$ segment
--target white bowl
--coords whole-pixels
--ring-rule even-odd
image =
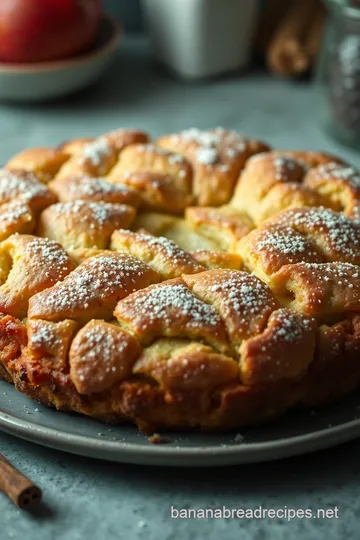
[[[89,53],[63,60],[30,64],[12,64],[0,63],[0,100],[13,101],[41,101],[55,98],[72,93],[85,87],[99,78],[115,55],[117,47],[122,35],[120,27],[116,21],[110,17],[104,16],[100,26],[99,37],[97,42]]]

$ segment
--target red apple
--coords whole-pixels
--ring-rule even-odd
[[[91,46],[95,39],[101,17],[101,0],[0,0],[0,62],[15,62],[19,63],[49,61],[69,57],[85,51]]]

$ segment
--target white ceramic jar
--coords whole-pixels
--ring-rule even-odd
[[[247,65],[249,58],[254,26],[258,9],[258,0],[142,0],[150,38],[156,59],[181,76],[187,78],[204,78],[243,68]]]

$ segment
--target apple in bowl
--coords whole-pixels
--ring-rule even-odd
[[[51,61],[68,58],[87,51],[95,41],[99,27],[102,13],[101,0],[0,0],[0,62],[9,63],[31,63]]]

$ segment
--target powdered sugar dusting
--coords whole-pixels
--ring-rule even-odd
[[[311,319],[306,318],[287,309],[281,308],[276,313],[276,319],[279,324],[272,326],[271,341],[274,342],[281,341],[279,342],[301,343],[304,337],[304,331],[308,332],[312,330],[312,326]]]
[[[162,147],[156,145],[152,143],[140,143],[136,145],[136,150],[140,153],[147,152],[151,154],[153,153],[159,155],[170,157],[172,154],[170,151]]]
[[[275,179],[285,181],[294,180],[291,176],[291,172],[297,169],[299,165],[295,160],[291,158],[284,155],[285,156],[278,156],[274,157],[273,161],[275,169]]]
[[[333,179],[342,181],[350,185],[353,189],[358,190],[360,189],[360,172],[352,167],[346,167],[339,165],[335,163],[328,163],[320,166],[315,170],[317,175],[326,180],[330,180]]]
[[[256,243],[255,248],[256,251],[262,251],[266,253],[266,257],[272,257],[276,255],[282,254],[287,256],[287,263],[297,262],[299,257],[303,257],[305,261],[310,257],[315,257],[318,255],[316,251],[312,251],[311,243],[300,234],[296,233],[291,227],[278,227],[280,228],[264,230],[260,241]]]
[[[297,229],[301,232],[308,234],[318,231],[322,236],[326,235],[330,241],[331,247],[341,255],[351,258],[360,256],[360,222],[352,220],[339,213],[322,207],[316,208],[307,208],[290,210],[281,214],[276,220],[280,224],[288,224],[292,227]],[[311,236],[316,241],[316,234]]]
[[[18,173],[4,169],[0,169],[0,201],[1,203],[9,201],[15,198],[18,198],[26,202],[30,201],[36,197],[46,196],[50,193],[46,186],[39,181],[34,174],[30,172],[20,171]]]
[[[88,160],[94,166],[98,166],[102,164],[103,159],[110,155],[111,151],[111,148],[105,138],[99,138],[94,141],[89,143],[85,145],[83,149],[81,158],[81,162]]]
[[[184,167],[187,163],[185,158],[182,154],[175,152],[170,151],[167,149],[160,146],[155,145],[151,143],[145,144],[138,144],[136,148],[138,152],[142,153],[146,152],[150,154],[153,154],[165,157],[170,165],[177,165],[180,167]]]
[[[255,245],[260,250],[279,251],[285,254],[293,254],[304,253],[308,247],[304,238],[300,235],[294,235],[294,231],[289,227],[280,229],[268,230],[264,233],[265,237]]]
[[[208,289],[212,292],[226,295],[227,300],[226,309],[227,313],[235,312],[242,320],[242,322],[246,322],[249,316],[255,316],[260,314],[264,309],[276,305],[270,290],[257,278],[254,275],[239,271],[224,271],[217,282],[209,285]]]
[[[178,138],[191,143],[195,143],[198,147],[195,156],[198,163],[205,165],[213,165],[221,161],[222,158],[229,159],[233,159],[237,157],[239,153],[245,152],[246,146],[246,140],[234,131],[228,131],[221,128],[217,128],[211,131],[203,131],[196,128],[190,128],[179,133]]]
[[[176,153],[172,153],[169,158],[169,163],[172,164],[183,164],[185,160],[184,156],[183,156],[180,154]]]
[[[312,168],[309,163],[309,159],[313,152],[302,152],[303,158],[299,152],[287,151],[274,151],[270,153],[274,156],[290,160],[295,163],[299,166],[300,165],[305,172]]]
[[[39,268],[39,270],[46,271],[50,275],[55,273],[58,279],[60,279],[68,272],[70,265],[69,257],[66,251],[55,241],[44,238],[40,238],[34,237],[34,239],[27,243],[25,248],[26,252],[30,254],[32,260]]]
[[[309,317],[282,307],[271,315],[271,331],[267,333],[267,339],[263,343],[261,350],[261,354],[257,355],[256,362],[269,361],[276,362],[276,365],[282,368],[290,366],[291,358],[280,361],[274,357],[274,350],[272,346],[287,343],[301,346],[306,336],[314,331],[315,325],[315,320]],[[273,373],[269,373],[269,379],[273,378]]]
[[[196,128],[190,128],[181,132],[180,133],[180,137],[185,140],[189,142],[195,142],[202,146],[207,147],[215,147],[219,145],[221,141],[222,134],[209,131],[203,131]]]
[[[104,195],[102,196],[119,194],[124,195],[134,193],[128,187],[122,184],[112,184],[104,178],[96,177],[83,176],[79,178],[72,178],[67,182],[66,186],[70,194],[75,196],[80,199],[83,196],[90,197]]]
[[[112,364],[114,360],[118,358],[128,347],[128,341],[125,339],[119,339],[119,336],[110,331],[107,325],[105,326],[101,324],[91,323],[84,328],[84,330],[81,335],[81,339],[86,342],[86,354],[85,359],[88,360],[99,358],[106,364]],[[128,365],[117,362],[117,366],[105,365],[103,367],[105,373],[116,372],[119,374],[123,371],[128,371]],[[88,370],[84,370],[85,374]],[[116,330],[115,325],[113,330]],[[81,370],[76,370],[81,373]]]
[[[62,216],[76,216],[77,220],[90,223],[96,221],[99,225],[103,225],[114,217],[127,212],[129,208],[128,206],[115,203],[98,202],[90,201],[76,200],[62,203],[58,203],[50,207],[52,211]]]
[[[46,322],[39,322],[33,330],[31,335],[30,346],[34,348],[40,348],[57,347],[61,346],[61,339]]]
[[[1,206],[0,209],[0,232],[3,232],[1,228],[5,228],[10,226],[11,224],[15,224],[19,221],[24,221],[31,222],[32,218],[29,208],[24,202],[17,201],[13,201],[8,203]]]
[[[70,310],[75,307],[83,309],[85,313],[88,308],[117,294],[122,297],[136,290],[139,278],[145,275],[149,268],[138,259],[129,255],[121,254],[114,254],[107,256],[99,255],[88,259],[68,275],[63,282],[59,283],[51,289],[45,292],[41,300],[43,305],[54,311]],[[118,298],[114,298],[115,305]]]
[[[189,264],[195,266],[200,270],[204,268],[197,263],[191,256],[190,254],[185,251],[173,241],[161,236],[157,237],[150,235],[142,233],[136,233],[136,238],[143,242],[152,249],[156,250],[156,252],[162,254],[165,263],[170,261],[176,265],[180,265]]]
[[[303,275],[310,273],[315,277],[317,281],[323,281],[327,282],[334,280],[339,285],[343,285],[352,288],[354,280],[358,280],[360,277],[360,266],[349,263],[334,262],[336,263],[302,263],[298,268],[304,268]]]
[[[221,324],[221,320],[213,306],[206,304],[193,295],[189,289],[184,285],[179,283],[166,282],[158,286],[152,286],[143,291],[139,291],[126,299],[117,306],[117,311],[121,316],[124,306],[126,311],[130,307],[132,315],[131,319],[133,324],[144,329],[154,324],[160,319],[168,328],[180,320],[186,320],[186,327],[200,330],[205,326],[213,326],[214,328],[219,324]]]
[[[196,158],[199,163],[206,165],[210,165],[214,164],[218,161],[219,157],[219,155],[216,149],[212,148],[203,147],[198,150],[196,154]]]
[[[322,311],[333,313],[337,312],[342,313],[349,311],[358,311],[360,295],[360,268],[350,263],[302,263],[286,268],[286,275],[289,277],[285,284],[286,288],[294,293],[295,299],[290,305],[302,311],[322,315]]]

